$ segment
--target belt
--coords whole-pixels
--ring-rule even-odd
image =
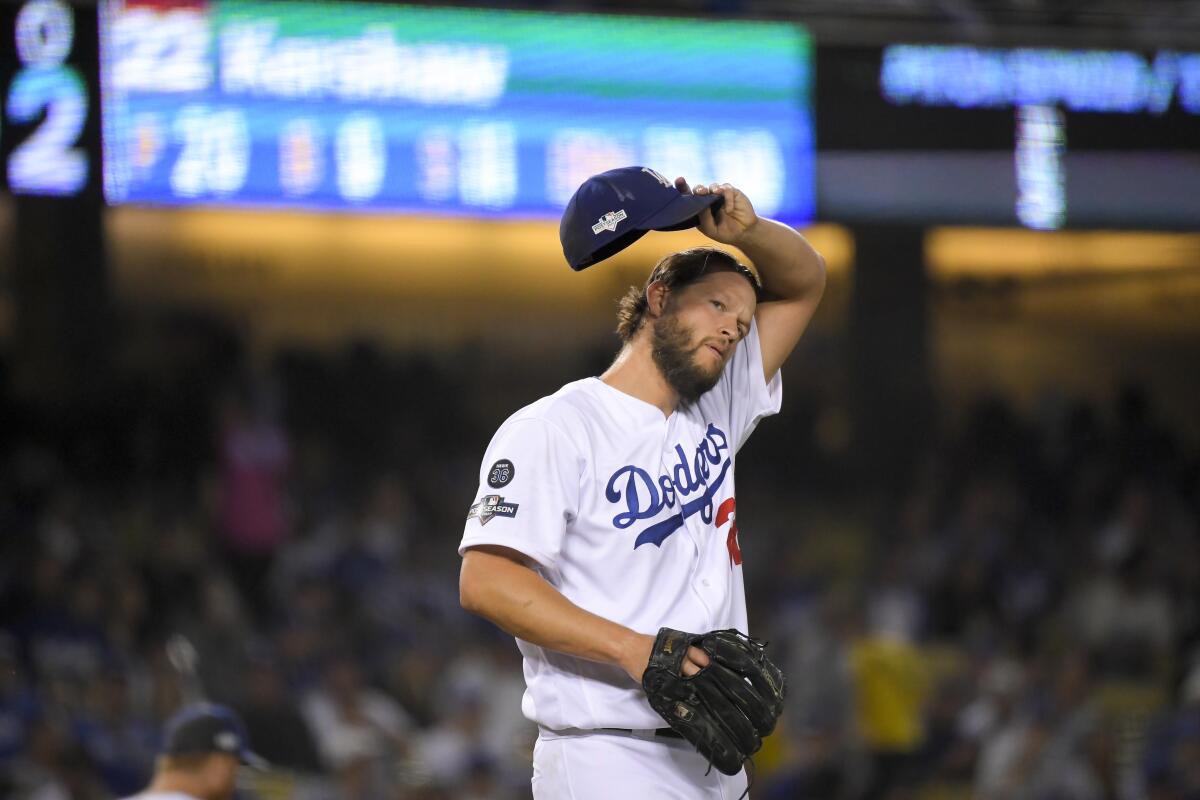
[[[584,729],[575,728],[553,729],[539,726],[541,735],[550,738],[556,738],[598,734],[611,734],[628,736],[645,740],[667,739],[684,741],[684,737],[670,728],[650,729],[632,729],[608,727],[604,728]]]
[[[665,728],[640,730],[619,728],[601,728],[597,731],[606,732],[619,733],[633,736],[639,738],[650,738],[657,737],[683,740],[682,735],[670,728]]]

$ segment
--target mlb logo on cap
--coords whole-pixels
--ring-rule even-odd
[[[560,224],[560,239],[566,259],[571,268],[578,271],[613,255],[636,241],[650,230],[681,230],[697,226],[699,212],[706,208],[717,208],[723,197],[716,194],[698,196],[682,193],[663,175],[647,167],[631,166],[607,171],[591,177],[577,190],[568,203]]]

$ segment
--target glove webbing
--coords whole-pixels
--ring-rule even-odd
[[[743,766],[747,776],[747,785],[744,791],[736,800],[742,800],[747,797],[756,777],[756,765],[752,756],[745,758]],[[765,648],[769,645],[769,641],[759,640],[752,637],[747,637],[752,644],[759,648],[757,661],[761,665],[765,660]],[[710,773],[713,766],[713,762],[710,756],[705,774],[706,778]]]

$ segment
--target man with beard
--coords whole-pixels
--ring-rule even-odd
[[[517,638],[527,683],[522,712],[539,725],[532,782],[534,798],[737,798],[748,785],[745,771],[729,776],[716,771],[651,708],[641,684],[660,627],[696,632],[728,628],[748,631],[736,513],[734,466],[735,455],[762,418],[780,410],[781,369],[819,304],[825,282],[824,260],[798,232],[782,224],[758,217],[745,194],[726,183],[690,188],[682,177],[673,185],[649,169],[627,168],[596,176],[577,193],[562,224],[564,248],[576,269],[598,260],[586,248],[573,256],[571,242],[621,233],[635,238],[646,230],[686,227],[689,223],[640,213],[678,194],[701,209],[693,224],[715,242],[737,246],[750,257],[761,279],[720,248],[702,247],[669,255],[654,267],[644,287],[635,287],[621,300],[617,327],[624,346],[603,375],[576,381],[510,416],[493,437],[481,465],[480,486],[461,539],[460,602]],[[708,664],[707,654],[691,646],[681,669],[689,677]],[[608,198],[584,216],[576,202],[586,189]],[[602,259],[629,240],[609,246]]]

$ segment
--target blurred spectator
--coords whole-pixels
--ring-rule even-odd
[[[170,518],[163,521],[160,529],[156,529],[148,544],[145,563],[148,600],[154,610],[153,616],[161,625],[168,626],[185,616],[194,615],[199,599],[201,582],[210,565],[206,539],[201,522],[193,516],[189,516],[184,509],[178,509]]]
[[[36,696],[27,682],[17,654],[16,643],[12,636],[0,631],[0,769],[9,764],[20,754],[40,712]]]
[[[455,795],[460,800],[506,800],[514,795],[504,789],[498,777],[498,772],[493,763],[484,757],[476,757],[466,765],[465,776],[459,783],[459,787]]]
[[[469,759],[486,762],[488,772],[506,785],[520,785],[528,781],[533,746],[537,736],[536,727],[521,712],[525,689],[518,652],[504,636],[488,635],[461,648],[446,668],[437,693],[441,707],[458,711],[448,717],[445,710],[441,711],[442,723],[438,726],[452,739],[457,738],[465,744]]]
[[[284,481],[289,461],[289,448],[286,433],[276,420],[278,399],[263,385],[247,399],[234,395],[227,398],[222,408],[219,527],[220,540],[235,580],[244,597],[260,617],[266,612],[264,583],[274,555],[287,539],[286,496]]]
[[[358,663],[345,654],[333,655],[325,669],[322,686],[308,694],[303,703],[303,712],[317,738],[318,749],[326,766],[338,776],[342,796],[350,800],[380,797],[395,781],[396,760],[408,752],[412,723],[405,711],[387,695],[364,684]]]
[[[983,669],[979,679],[979,690],[975,698],[963,708],[959,721],[960,732],[968,741],[981,745],[991,739],[1012,723],[1019,713],[1021,697],[1026,687],[1024,666],[1012,659],[1005,657],[999,657],[989,661]]]
[[[200,608],[194,610],[194,616],[183,617],[180,626],[200,654],[198,669],[205,695],[227,704],[236,698],[246,669],[247,647],[251,641],[252,627],[244,615],[241,597],[224,574],[215,570],[206,574],[200,581]]]
[[[1165,713],[1151,726],[1145,751],[1144,772],[1148,796],[1153,800],[1164,800],[1178,798],[1193,800],[1200,797],[1200,659],[1197,659],[1179,691],[1179,707]]]
[[[913,768],[925,737],[923,709],[929,686],[928,676],[919,651],[909,637],[909,631],[896,625],[897,617],[889,613],[880,616],[875,627],[852,645],[851,656],[859,733],[871,757],[869,786],[864,796],[868,798],[884,798],[897,788],[911,785],[914,779]]]
[[[322,771],[315,742],[307,721],[290,697],[277,662],[264,654],[258,654],[250,663],[238,710],[246,726],[248,738],[255,743],[257,752],[274,766],[314,774]]]
[[[132,795],[146,784],[151,774],[158,738],[156,726],[136,712],[130,701],[126,676],[116,671],[108,671],[92,681],[87,690],[87,709],[73,720],[73,734],[97,769],[105,788],[114,796]]]
[[[436,723],[441,712],[438,695],[431,690],[442,678],[446,664],[435,643],[424,642],[406,646],[394,647],[386,655],[384,665],[384,684],[390,695],[397,699],[420,726],[427,727]]]
[[[143,579],[138,573],[128,569],[119,569],[110,574],[107,581],[108,601],[108,611],[105,621],[106,634],[113,647],[119,652],[138,652],[149,638],[153,624],[150,613],[149,603]]]
[[[437,783],[453,788],[464,781],[473,766],[488,764],[488,772],[493,772],[483,738],[484,707],[482,697],[471,694],[464,694],[451,699],[442,721],[421,734],[417,742],[417,755],[425,769],[430,772]]]
[[[1090,701],[1086,662],[1081,657],[1067,657],[1060,665],[1056,675],[1048,676],[1051,685],[1047,691],[1030,694],[1026,706],[1009,706],[1006,719],[986,736],[981,750],[976,788],[980,798],[1100,798],[1109,796],[1094,759],[1108,756],[1102,749],[1107,746],[1099,727],[1098,709]]]
[[[839,798],[852,796],[850,774],[851,767],[840,755],[840,744],[837,737],[816,727],[800,731],[796,736],[794,746],[795,754],[763,790],[762,794],[768,800],[786,800],[799,797]]]
[[[6,797],[16,800],[97,800],[110,796],[103,789],[92,765],[81,747],[73,742],[68,732],[59,725],[43,720],[33,727],[28,738],[24,756],[13,765],[8,774]]]
[[[1103,670],[1114,675],[1148,678],[1165,667],[1173,639],[1173,623],[1169,596],[1151,575],[1152,564],[1144,547],[1138,546],[1124,554],[1112,568],[1100,568],[1073,598],[1073,622],[1082,639]]]
[[[109,649],[102,622],[101,594],[97,576],[83,568],[76,569],[74,574],[68,575],[68,564],[54,556],[45,553],[33,565],[30,609],[17,625],[17,636],[21,639],[25,656],[38,674],[57,674],[83,678],[96,674],[109,658]]]

